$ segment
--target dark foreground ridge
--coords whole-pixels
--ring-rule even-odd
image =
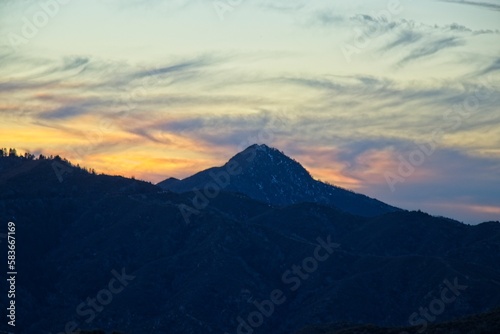
[[[452,321],[441,323],[400,328],[383,328],[372,325],[353,326],[345,324],[327,325],[322,325],[310,326],[294,334],[419,334],[423,333],[430,334],[496,334],[500,333],[500,309],[495,310],[490,312],[460,318]],[[96,331],[82,332],[79,334],[108,334],[104,331],[94,330]],[[123,333],[114,332],[110,334],[125,334]]]
[[[422,324],[419,326],[399,328],[383,328],[372,325],[356,326],[350,326],[340,325],[344,328],[338,329],[339,325],[335,325],[311,326],[305,329],[299,331],[295,334],[420,334],[422,333],[429,334],[500,334],[500,308],[493,311],[481,314],[461,318],[451,321],[434,324]]]
[[[70,333],[76,329],[89,330],[99,328],[107,332],[118,331],[129,334],[158,333],[259,333],[290,334],[312,325],[338,323],[373,324],[379,327],[404,327],[421,324],[429,316],[428,326],[459,317],[486,312],[500,305],[500,222],[490,222],[471,227],[450,219],[434,217],[421,212],[396,211],[370,217],[355,215],[324,204],[307,202],[274,206],[240,193],[222,191],[186,223],[179,208],[191,204],[194,194],[169,192],[149,183],[117,176],[97,175],[92,171],[73,166],[61,158],[34,159],[30,157],[2,156],[0,160],[0,221],[3,227],[9,220],[16,224],[16,333]],[[0,330],[11,331],[3,322]],[[0,234],[1,248],[6,245]]]
[[[315,180],[311,176],[301,165],[278,150],[264,145],[253,145],[234,156],[223,166],[210,168],[182,180],[170,178],[157,184],[164,189],[180,193],[192,191],[196,189],[200,190],[200,196],[209,197],[214,186],[226,191],[241,193],[253,199],[278,206],[284,206],[304,202],[310,202],[328,205],[353,214],[364,216],[374,216],[385,213],[397,211],[398,209],[375,199]]]

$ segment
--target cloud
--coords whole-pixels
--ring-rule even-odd
[[[463,25],[462,25],[455,23],[451,23],[453,24],[443,26],[442,28],[446,31],[446,29],[453,32],[470,33],[474,35],[491,34],[499,34],[500,32],[497,28],[497,30],[485,29],[474,30]]]
[[[487,2],[481,2],[462,0],[439,0],[437,1],[444,2],[458,4],[468,5],[491,10],[496,11],[500,11],[500,5]]]
[[[341,15],[332,13],[333,12],[323,10],[318,12],[314,15],[310,21],[310,22],[319,24],[324,26],[335,25],[342,23],[345,23],[349,19],[345,16]]]
[[[82,57],[76,56],[78,57],[67,57],[63,59],[63,65],[60,69],[61,71],[65,71],[72,70],[77,68],[81,70],[84,70],[84,66],[88,64],[90,62],[90,58],[86,57]]]
[[[65,107],[57,108],[57,109],[46,112],[41,115],[40,114],[40,118],[48,120],[60,119],[64,119],[76,117],[86,113],[88,109],[84,106],[63,106]]]
[[[279,81],[286,82],[293,84],[296,84],[312,88],[324,90],[328,90],[339,91],[343,89],[344,87],[342,84],[331,80],[320,78],[307,78],[290,77],[278,79]]]
[[[271,2],[267,1],[262,1],[259,5],[263,8],[278,11],[286,12],[293,11],[297,11],[302,9],[307,6],[308,1],[304,0],[275,0]]]
[[[130,75],[131,79],[138,79],[153,76],[157,76],[176,73],[183,72],[200,69],[208,66],[217,64],[221,60],[218,60],[212,57],[204,56],[192,60],[188,60],[157,68],[142,70],[135,72]]]
[[[333,28],[346,30],[352,36],[340,45],[344,53],[355,54],[372,49],[381,53],[384,57],[388,56],[387,52],[396,49],[399,54],[395,64],[399,68],[415,60],[425,57],[430,57],[452,47],[465,46],[475,37],[481,35],[500,35],[500,30],[484,29],[473,29],[459,23],[443,24],[429,24],[409,19],[370,15],[366,14],[346,15],[340,14],[329,9],[324,9],[315,12],[309,19],[309,26],[318,26],[326,29]]]
[[[134,0],[100,0],[100,2],[108,5],[118,9],[118,10],[131,9],[129,8],[135,9],[140,8],[148,10],[161,11],[170,16],[173,12],[185,9],[187,7],[197,1],[195,0]]]
[[[0,82],[0,94],[15,91],[17,92],[25,90],[31,90],[43,88],[48,87],[57,83],[59,81],[55,80],[44,82],[27,82],[23,80],[12,80],[5,82]]]
[[[172,142],[164,137],[166,136],[154,136],[151,132],[151,127],[147,127],[149,128],[134,128],[128,131],[139,136],[147,139],[155,143],[166,144],[168,144]]]
[[[445,38],[441,38],[433,41],[427,42],[423,45],[411,51],[410,54],[401,59],[399,63],[401,65],[426,57],[433,55],[443,50],[463,45],[465,45],[465,41],[461,38],[455,37],[449,37]]]
[[[253,103],[251,96],[234,96],[230,94],[224,95],[220,92],[210,94],[207,87],[220,85],[220,90],[225,86],[241,82],[232,77],[232,73],[219,72],[218,67],[232,57],[207,55],[187,57],[164,62],[156,66],[139,66],[122,62],[116,62],[103,59],[80,56],[65,57],[58,60],[39,58],[34,56],[17,58],[5,55],[7,69],[12,69],[11,73],[5,71],[4,81],[0,80],[0,94],[4,101],[0,108],[5,109],[7,104],[14,113],[26,112],[38,120],[67,121],[85,115],[109,115],[118,113],[132,119],[145,117],[157,113],[154,109],[163,111],[172,107],[201,106],[217,106],[235,104],[243,105]],[[263,100],[262,97],[255,97],[255,100]],[[13,71],[19,67],[23,71]]]
[[[348,16],[336,13],[329,10],[321,10],[315,12],[310,18],[309,22],[317,24],[321,26],[337,26],[341,25],[350,27],[357,26],[366,29],[369,35],[380,34],[391,30],[400,31],[408,31],[423,32],[421,31],[448,33],[453,32],[458,33],[481,34],[499,34],[500,30],[482,29],[476,30],[457,23],[445,24],[429,24],[408,19],[394,19],[383,17],[379,17],[367,14],[359,14]]]
[[[498,59],[493,60],[490,65],[483,69],[477,74],[481,75],[486,75],[500,70],[500,58],[496,58]]]
[[[124,131],[140,137],[151,143],[166,145],[170,147],[181,146],[205,155],[209,153],[222,156],[229,150],[240,149],[247,147],[254,143],[268,143],[278,136],[276,131],[283,131],[285,119],[280,112],[272,112],[265,109],[248,114],[240,113],[236,114],[184,115],[165,115],[162,119],[150,120],[144,119],[133,122],[122,122],[120,128]]]
[[[312,92],[317,92],[317,100],[309,99],[309,103],[298,106],[294,119],[302,134],[308,138],[313,145],[319,145],[329,138],[336,143],[376,137],[383,133],[389,138],[411,138],[422,140],[438,127],[446,131],[448,139],[456,143],[465,142],[464,138],[475,137],[491,125],[499,123],[498,108],[500,101],[500,89],[488,83],[443,82],[438,84],[425,86],[403,85],[399,82],[381,78],[353,76],[338,78],[299,78],[303,80],[287,80],[288,83],[306,88]],[[490,138],[496,138],[499,134],[491,134]],[[330,87],[342,87],[334,90]]]
[[[423,33],[410,30],[403,30],[395,40],[389,43],[382,48],[385,50],[390,50],[396,47],[398,47],[406,45],[413,44],[421,40],[424,35]]]
[[[238,146],[242,141],[251,141],[252,138],[258,139],[263,130],[270,131],[274,131],[283,126],[284,118],[282,113],[262,110],[251,114],[227,115],[221,115],[201,116],[168,121],[157,126],[163,131],[171,132],[191,137],[210,144],[227,146],[228,145]]]
[[[383,52],[399,49],[399,53],[408,53],[398,61],[399,67],[417,59],[434,55],[445,49],[466,45],[469,38],[479,35],[490,34],[500,34],[499,30],[474,30],[463,25],[455,23],[447,25],[429,25],[406,20],[402,20],[396,24],[394,30],[396,37],[390,41],[386,42],[379,50]],[[408,47],[413,45],[416,45],[412,50]]]

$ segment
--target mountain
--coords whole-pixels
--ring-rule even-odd
[[[191,204],[196,192],[174,193],[146,182],[115,176],[99,175],[74,166],[60,158],[36,160],[13,157],[0,157],[0,222],[14,221],[16,225],[17,275],[16,295],[17,315],[16,333],[71,333],[67,328],[114,330],[129,334],[150,333],[260,333],[287,334],[325,324],[344,323],[351,327],[370,323],[380,327],[408,326],[423,317],[411,318],[422,307],[434,310],[445,297],[445,308],[431,315],[436,323],[491,310],[500,305],[500,222],[490,222],[471,227],[450,219],[433,217],[422,212],[395,211],[372,217],[355,215],[326,204],[306,202],[277,206],[262,202],[240,193],[222,191],[186,223],[181,208]],[[5,239],[0,238],[2,253],[7,254]],[[0,331],[10,331],[3,321]],[[4,279],[3,292],[9,289]]]
[[[264,145],[253,145],[237,154],[221,167],[213,167],[181,180],[170,178],[157,184],[164,189],[180,193],[191,191],[198,189],[203,196],[210,197],[210,193],[220,190],[245,194],[253,199],[277,206],[284,206],[304,202],[311,202],[329,205],[350,213],[362,216],[372,216],[400,210],[375,199],[315,180],[311,176],[299,163],[288,157],[278,150]]]

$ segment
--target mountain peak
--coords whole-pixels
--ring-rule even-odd
[[[265,144],[258,144],[256,143],[251,145],[246,149],[271,149],[271,147],[270,147]]]
[[[255,150],[267,152],[275,152],[283,154],[282,152],[277,149],[273,147],[271,147],[265,144],[254,144],[248,147],[244,150],[241,152],[244,152],[248,150],[255,151]]]
[[[163,188],[176,192],[187,192],[203,189],[215,181],[214,176],[231,174],[230,178],[221,190],[245,194],[249,197],[273,205],[284,206],[298,203],[311,202],[332,206],[348,212],[364,216],[370,216],[399,210],[386,204],[359,194],[314,180],[310,174],[301,164],[277,149],[263,144],[253,144],[235,155],[223,166],[209,168],[183,180],[167,180],[157,184]]]
[[[301,178],[310,178],[312,179],[309,173],[302,165],[279,150],[264,144],[253,144],[244,150],[238,153],[230,159],[226,165],[230,163],[237,163],[243,170],[244,175],[248,169],[253,172],[260,171],[265,179],[269,177],[271,172],[275,172],[281,175],[280,177],[291,174],[295,174]]]

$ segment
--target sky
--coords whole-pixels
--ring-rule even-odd
[[[500,218],[500,0],[343,1],[295,0],[164,0],[0,0],[0,146],[38,154],[58,155],[106,174],[131,176],[156,183],[168,177],[183,178],[208,167],[221,165],[233,155],[254,143],[265,143],[298,160],[317,179],[360,192],[405,209],[420,210],[472,224]]]

